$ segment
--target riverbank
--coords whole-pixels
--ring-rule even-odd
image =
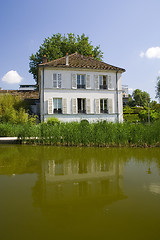
[[[110,147],[121,147],[125,146],[130,147],[160,147],[160,121],[155,122],[150,124],[145,124],[139,123],[135,124],[123,123],[109,123],[105,121],[101,122],[89,123],[86,121],[79,122],[62,123],[58,122],[47,124],[49,123],[41,123],[37,125],[31,124],[16,125],[6,124],[0,124],[0,137],[17,137],[23,144],[52,145],[75,146],[87,146]]]
[[[21,143],[21,139],[20,139],[17,137],[0,137],[0,144],[20,144]]]

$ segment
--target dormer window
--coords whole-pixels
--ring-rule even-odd
[[[85,87],[85,75],[83,75],[77,74],[77,88],[80,89],[84,89]]]

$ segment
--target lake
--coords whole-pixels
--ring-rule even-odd
[[[85,240],[96,239],[145,239],[160,240],[160,148],[91,148],[40,146],[14,145],[0,145],[0,239],[5,240],[9,240],[13,239],[17,240],[30,239],[28,240],[54,239],[59,240],[64,239],[77,240],[81,239]]]

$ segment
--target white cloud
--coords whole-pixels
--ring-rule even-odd
[[[140,57],[144,57],[145,56],[147,58],[151,59],[158,58],[159,60],[160,56],[160,47],[150,47],[152,48],[148,48],[146,52],[141,51],[140,56]]]
[[[8,71],[2,78],[2,81],[10,84],[20,83],[22,81],[22,77],[15,71],[11,70],[12,71]]]

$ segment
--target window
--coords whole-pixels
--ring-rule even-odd
[[[100,99],[100,113],[108,113],[107,100],[108,99]]]
[[[54,98],[53,101],[53,112],[56,113],[62,113],[62,99],[60,98]]]
[[[99,88],[102,89],[107,89],[107,76],[101,75],[99,77]]]
[[[77,88],[80,88],[78,89],[83,88],[84,90],[85,86],[85,75],[79,75],[78,73],[77,78]]]
[[[61,74],[54,73],[53,76],[53,87],[56,88],[61,88],[61,82],[62,82],[61,78]]]
[[[78,113],[86,113],[86,101],[87,100],[80,98],[77,99]]]
[[[62,162],[57,162],[59,163],[55,163],[55,173],[56,177],[58,175],[64,175],[64,166]]]

